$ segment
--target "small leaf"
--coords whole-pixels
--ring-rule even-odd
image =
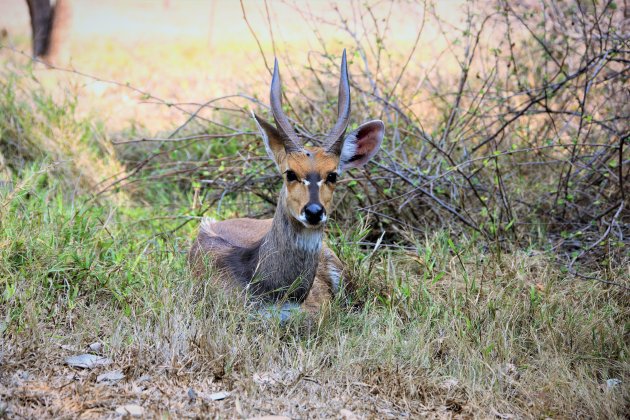
[[[217,400],[222,400],[228,397],[229,395],[229,393],[222,391],[223,392],[219,392],[211,394],[210,394],[209,398],[216,401]]]
[[[211,393],[213,394],[200,393],[201,397],[207,400],[216,401],[222,400],[226,398],[230,395],[228,392],[222,391],[221,392]]]
[[[72,367],[76,367],[90,369],[100,366],[105,366],[111,364],[112,362],[111,360],[105,357],[100,356],[91,354],[82,354],[84,355],[72,356],[65,359],[66,364]]]
[[[134,404],[127,404],[122,406],[121,406],[116,409],[116,413],[125,416],[123,415],[128,415],[132,417],[140,417],[144,415],[144,408],[138,405]]]
[[[116,382],[125,378],[125,376],[122,371],[118,370],[114,371],[111,371],[101,374],[97,376],[97,381],[98,383],[103,382]]]

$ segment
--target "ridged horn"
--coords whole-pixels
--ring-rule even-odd
[[[270,94],[270,102],[272,113],[279,131],[283,134],[284,146],[287,153],[297,152],[303,150],[302,145],[287,116],[284,113],[282,109],[282,96],[281,83],[279,75],[279,69],[277,57],[274,62],[274,69]]]
[[[338,101],[338,116],[337,121],[328,135],[327,140],[326,149],[329,153],[333,153],[339,155],[343,146],[343,137],[346,131],[348,124],[350,115],[351,105],[350,90],[348,74],[346,54],[346,50],[344,48],[342,56]]]

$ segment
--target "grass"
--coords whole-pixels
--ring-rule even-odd
[[[323,416],[336,416],[342,408],[367,416],[467,413],[488,416],[495,412],[517,416],[588,417],[622,417],[629,396],[625,386],[609,390],[601,387],[610,377],[628,383],[627,303],[624,294],[596,283],[574,281],[561,273],[546,256],[517,251],[499,257],[478,249],[474,240],[454,242],[446,230],[418,242],[414,251],[383,250],[373,253],[354,244],[364,233],[360,227],[344,236],[334,231],[330,241],[351,268],[358,289],[352,310],[336,302],[316,319],[296,319],[286,328],[251,316],[243,306],[189,276],[184,255],[192,226],[167,239],[160,235],[170,223],[149,220],[161,212],[156,209],[91,202],[84,196],[70,197],[48,168],[34,168],[26,171],[11,193],[3,192],[0,261],[2,284],[2,397],[9,415],[78,415],[89,409],[105,415],[124,402],[142,401],[148,410],[180,416],[188,413],[250,416],[267,412],[301,417],[314,408]],[[69,383],[71,389],[95,390],[81,401],[69,390],[58,402],[35,398],[64,385],[70,368],[62,367],[67,348],[84,349],[92,342],[103,342],[104,351],[126,375],[126,382],[105,390],[111,394],[100,401],[94,375],[80,375]],[[185,397],[188,386],[198,390],[229,390],[235,396],[219,404],[189,403]],[[149,373],[151,390],[157,384],[173,401],[158,400],[130,386]],[[29,380],[16,379],[17,372],[30,372]]]
[[[564,276],[544,255],[532,255],[519,251],[499,257],[479,251],[472,240],[456,246],[446,231],[417,243],[417,250],[370,252],[352,244],[356,238],[333,235],[331,241],[352,269],[352,276],[359,286],[352,309],[336,302],[315,319],[296,319],[286,327],[256,318],[241,305],[189,276],[184,253],[191,228],[167,240],[158,234],[166,228],[162,223],[137,221],[158,214],[155,210],[92,203],[81,197],[68,198],[47,168],[29,171],[11,194],[2,194],[2,230],[0,236],[0,275],[3,279],[2,397],[9,415],[78,415],[92,408],[102,391],[112,394],[97,403],[100,415],[108,414],[124,402],[142,401],[147,410],[180,416],[187,413],[249,416],[269,412],[301,417],[314,408],[323,416],[336,416],[343,407],[359,415],[386,416],[462,413],[490,416],[496,412],[521,417],[622,417],[628,400],[627,387],[601,388],[610,377],[628,381],[627,304],[623,294],[595,283],[577,282]],[[95,390],[80,401],[69,391],[56,402],[33,399],[38,392],[48,396],[65,382],[71,369],[63,366],[63,357],[94,342],[104,343],[103,353],[125,372],[126,381],[111,388],[95,385],[95,375],[80,375],[66,383],[72,389]],[[188,387],[198,390],[229,390],[234,396],[219,404],[189,403],[185,395]],[[153,378],[146,386],[152,390],[156,383],[173,401],[158,400],[130,386],[148,374]],[[16,372],[29,372],[29,380],[19,380]],[[360,228],[348,235],[362,235]]]
[[[537,251],[538,246],[498,250],[469,231],[462,235],[443,228],[428,236],[409,235],[405,249],[383,246],[376,250],[359,245],[368,233],[367,221],[358,219],[351,229],[330,226],[329,242],[348,267],[356,288],[349,302],[334,302],[315,318],[297,317],[286,326],[260,318],[208,282],[193,278],[187,268],[186,253],[197,223],[177,227],[194,213],[191,188],[156,180],[149,190],[117,191],[95,198],[92,193],[100,180],[125,170],[110,147],[104,125],[95,117],[75,114],[76,96],[70,95],[60,102],[22,78],[4,75],[0,85],[0,149],[11,169],[11,186],[0,183],[0,410],[7,417],[53,417],[110,416],[121,404],[140,403],[149,415],[239,417],[278,414],[294,417],[343,417],[347,409],[359,417],[452,416],[539,418],[623,418],[629,410],[629,305],[625,289],[575,278],[558,267],[553,254]],[[77,370],[64,365],[64,357],[85,352],[96,341],[104,346],[95,352],[111,358],[113,365],[92,370]],[[628,267],[612,266],[604,276],[628,285]],[[110,385],[99,382],[97,374],[118,369],[126,379]],[[229,391],[230,397],[212,402],[210,392]],[[238,210],[226,202],[225,217]]]

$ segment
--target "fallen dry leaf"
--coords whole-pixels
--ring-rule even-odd
[[[116,409],[116,413],[122,415],[129,415],[133,417],[139,417],[143,415],[145,411],[143,407],[135,404],[128,404],[119,407]]]
[[[97,382],[115,382],[121,380],[125,378],[125,376],[122,371],[118,370],[114,371],[112,371],[106,372],[97,376]]]
[[[65,363],[72,367],[76,367],[90,369],[100,366],[105,366],[111,364],[112,362],[111,360],[105,357],[100,356],[91,354],[82,354],[82,355],[66,357]]]
[[[213,393],[209,395],[208,394],[208,399],[215,401],[222,400],[226,398],[230,395],[228,392],[222,391],[220,392]]]
[[[90,350],[97,352],[101,351],[103,347],[102,343],[98,342],[96,342],[89,345]]]
[[[342,419],[349,420],[358,420],[358,418],[352,411],[345,409],[341,409],[339,412],[339,414]]]
[[[458,380],[454,378],[450,378],[445,380],[440,384],[440,388],[447,390],[449,390],[455,388],[459,385],[459,380]]]

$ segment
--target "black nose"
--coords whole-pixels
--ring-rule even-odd
[[[320,204],[314,203],[308,203],[304,209],[304,213],[309,224],[316,225],[320,223],[325,210],[323,208]]]

